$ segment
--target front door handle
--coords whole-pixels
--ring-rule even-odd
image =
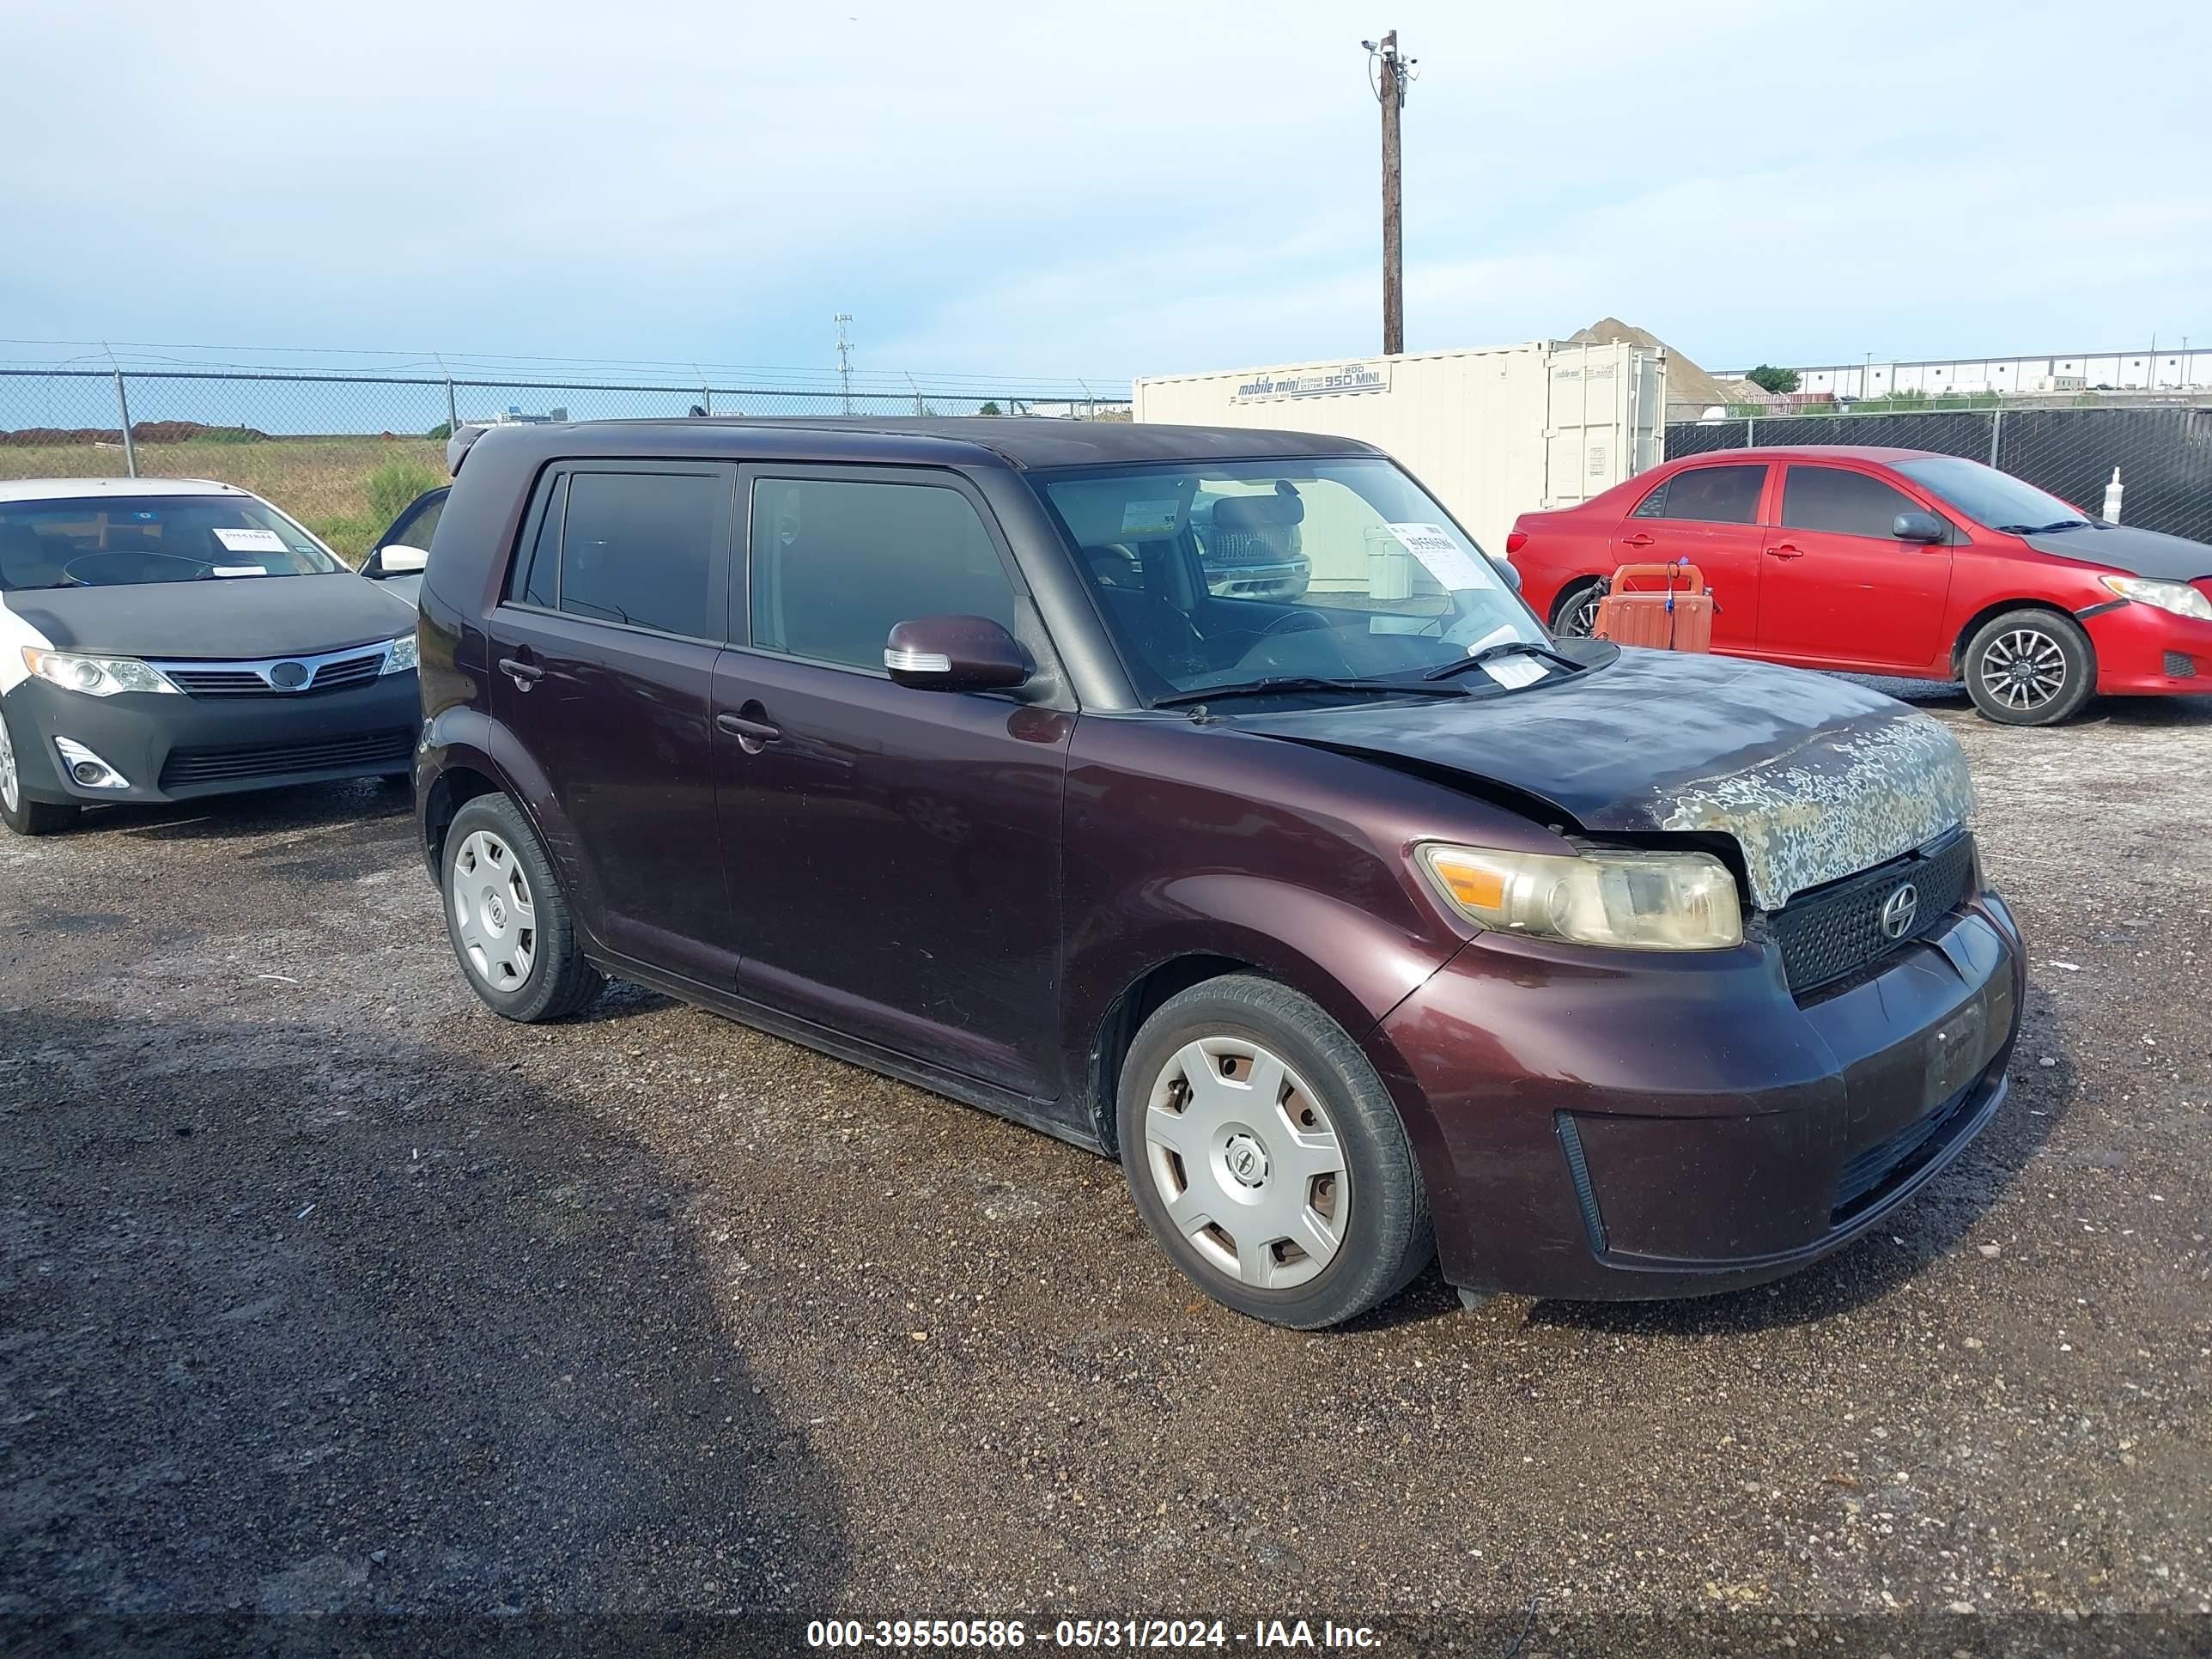
[[[1654,544],[1655,538],[1649,533],[1640,532],[1624,539],[1623,546],[1640,549]]]
[[[748,754],[759,754],[767,744],[778,741],[782,735],[780,728],[768,722],[747,719],[735,714],[725,713],[716,715],[716,724],[719,729],[737,738],[742,749]]]
[[[501,658],[498,664],[499,669],[514,681],[519,690],[526,691],[535,683],[543,678],[544,670],[538,665],[516,658]]]
[[[1767,555],[1778,559],[1790,560],[1804,556],[1804,550],[1786,542],[1765,549]]]

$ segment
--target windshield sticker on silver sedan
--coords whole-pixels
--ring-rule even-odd
[[[262,528],[216,527],[211,532],[227,552],[234,553],[270,553],[283,554],[288,550],[281,537],[273,531]]]

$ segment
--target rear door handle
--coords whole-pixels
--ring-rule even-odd
[[[1785,560],[1796,559],[1804,556],[1804,550],[1790,544],[1784,543],[1765,549],[1766,554],[1770,556]]]
[[[1655,538],[1647,532],[1638,532],[1624,539],[1623,545],[1636,548],[1642,548],[1653,545]]]
[[[543,678],[544,670],[536,665],[514,658],[502,658],[498,662],[499,670],[512,678],[520,690],[527,690],[531,685]]]
[[[757,754],[768,744],[780,740],[782,734],[780,728],[769,723],[746,719],[735,714],[725,713],[716,715],[716,724],[719,729],[737,738],[742,748],[749,754]]]

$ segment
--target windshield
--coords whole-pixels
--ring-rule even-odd
[[[1122,659],[1147,701],[1273,679],[1387,680],[1418,685],[1425,672],[1498,646],[1546,643],[1546,631],[1491,563],[1437,503],[1391,462],[1377,459],[1208,463],[1036,474],[1040,489],[1073,545]]]
[[[2084,522],[2087,516],[2072,505],[2019,479],[1979,462],[1954,457],[1930,457],[1897,463],[1897,471],[1938,496],[1968,518],[1990,528],[2013,531]]]
[[[344,568],[303,530],[264,503],[243,495],[103,495],[97,498],[0,501],[0,591],[257,578],[333,573]]]

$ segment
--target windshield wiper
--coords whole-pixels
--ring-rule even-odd
[[[1387,679],[1304,676],[1279,676],[1172,694],[1152,700],[1154,708],[1200,705],[1221,699],[1303,692],[1369,693],[1419,696],[1465,696],[1462,689]]]
[[[2045,533],[2093,526],[2092,521],[2079,518],[2071,518],[2039,526],[2008,525],[1996,526],[2001,532],[2023,535]]]
[[[1507,641],[1454,660],[1425,672],[1424,678],[1429,681],[1447,679],[1504,656],[1525,654],[1546,659],[1571,672],[1583,672],[1588,665],[1547,645],[1531,641]]]

